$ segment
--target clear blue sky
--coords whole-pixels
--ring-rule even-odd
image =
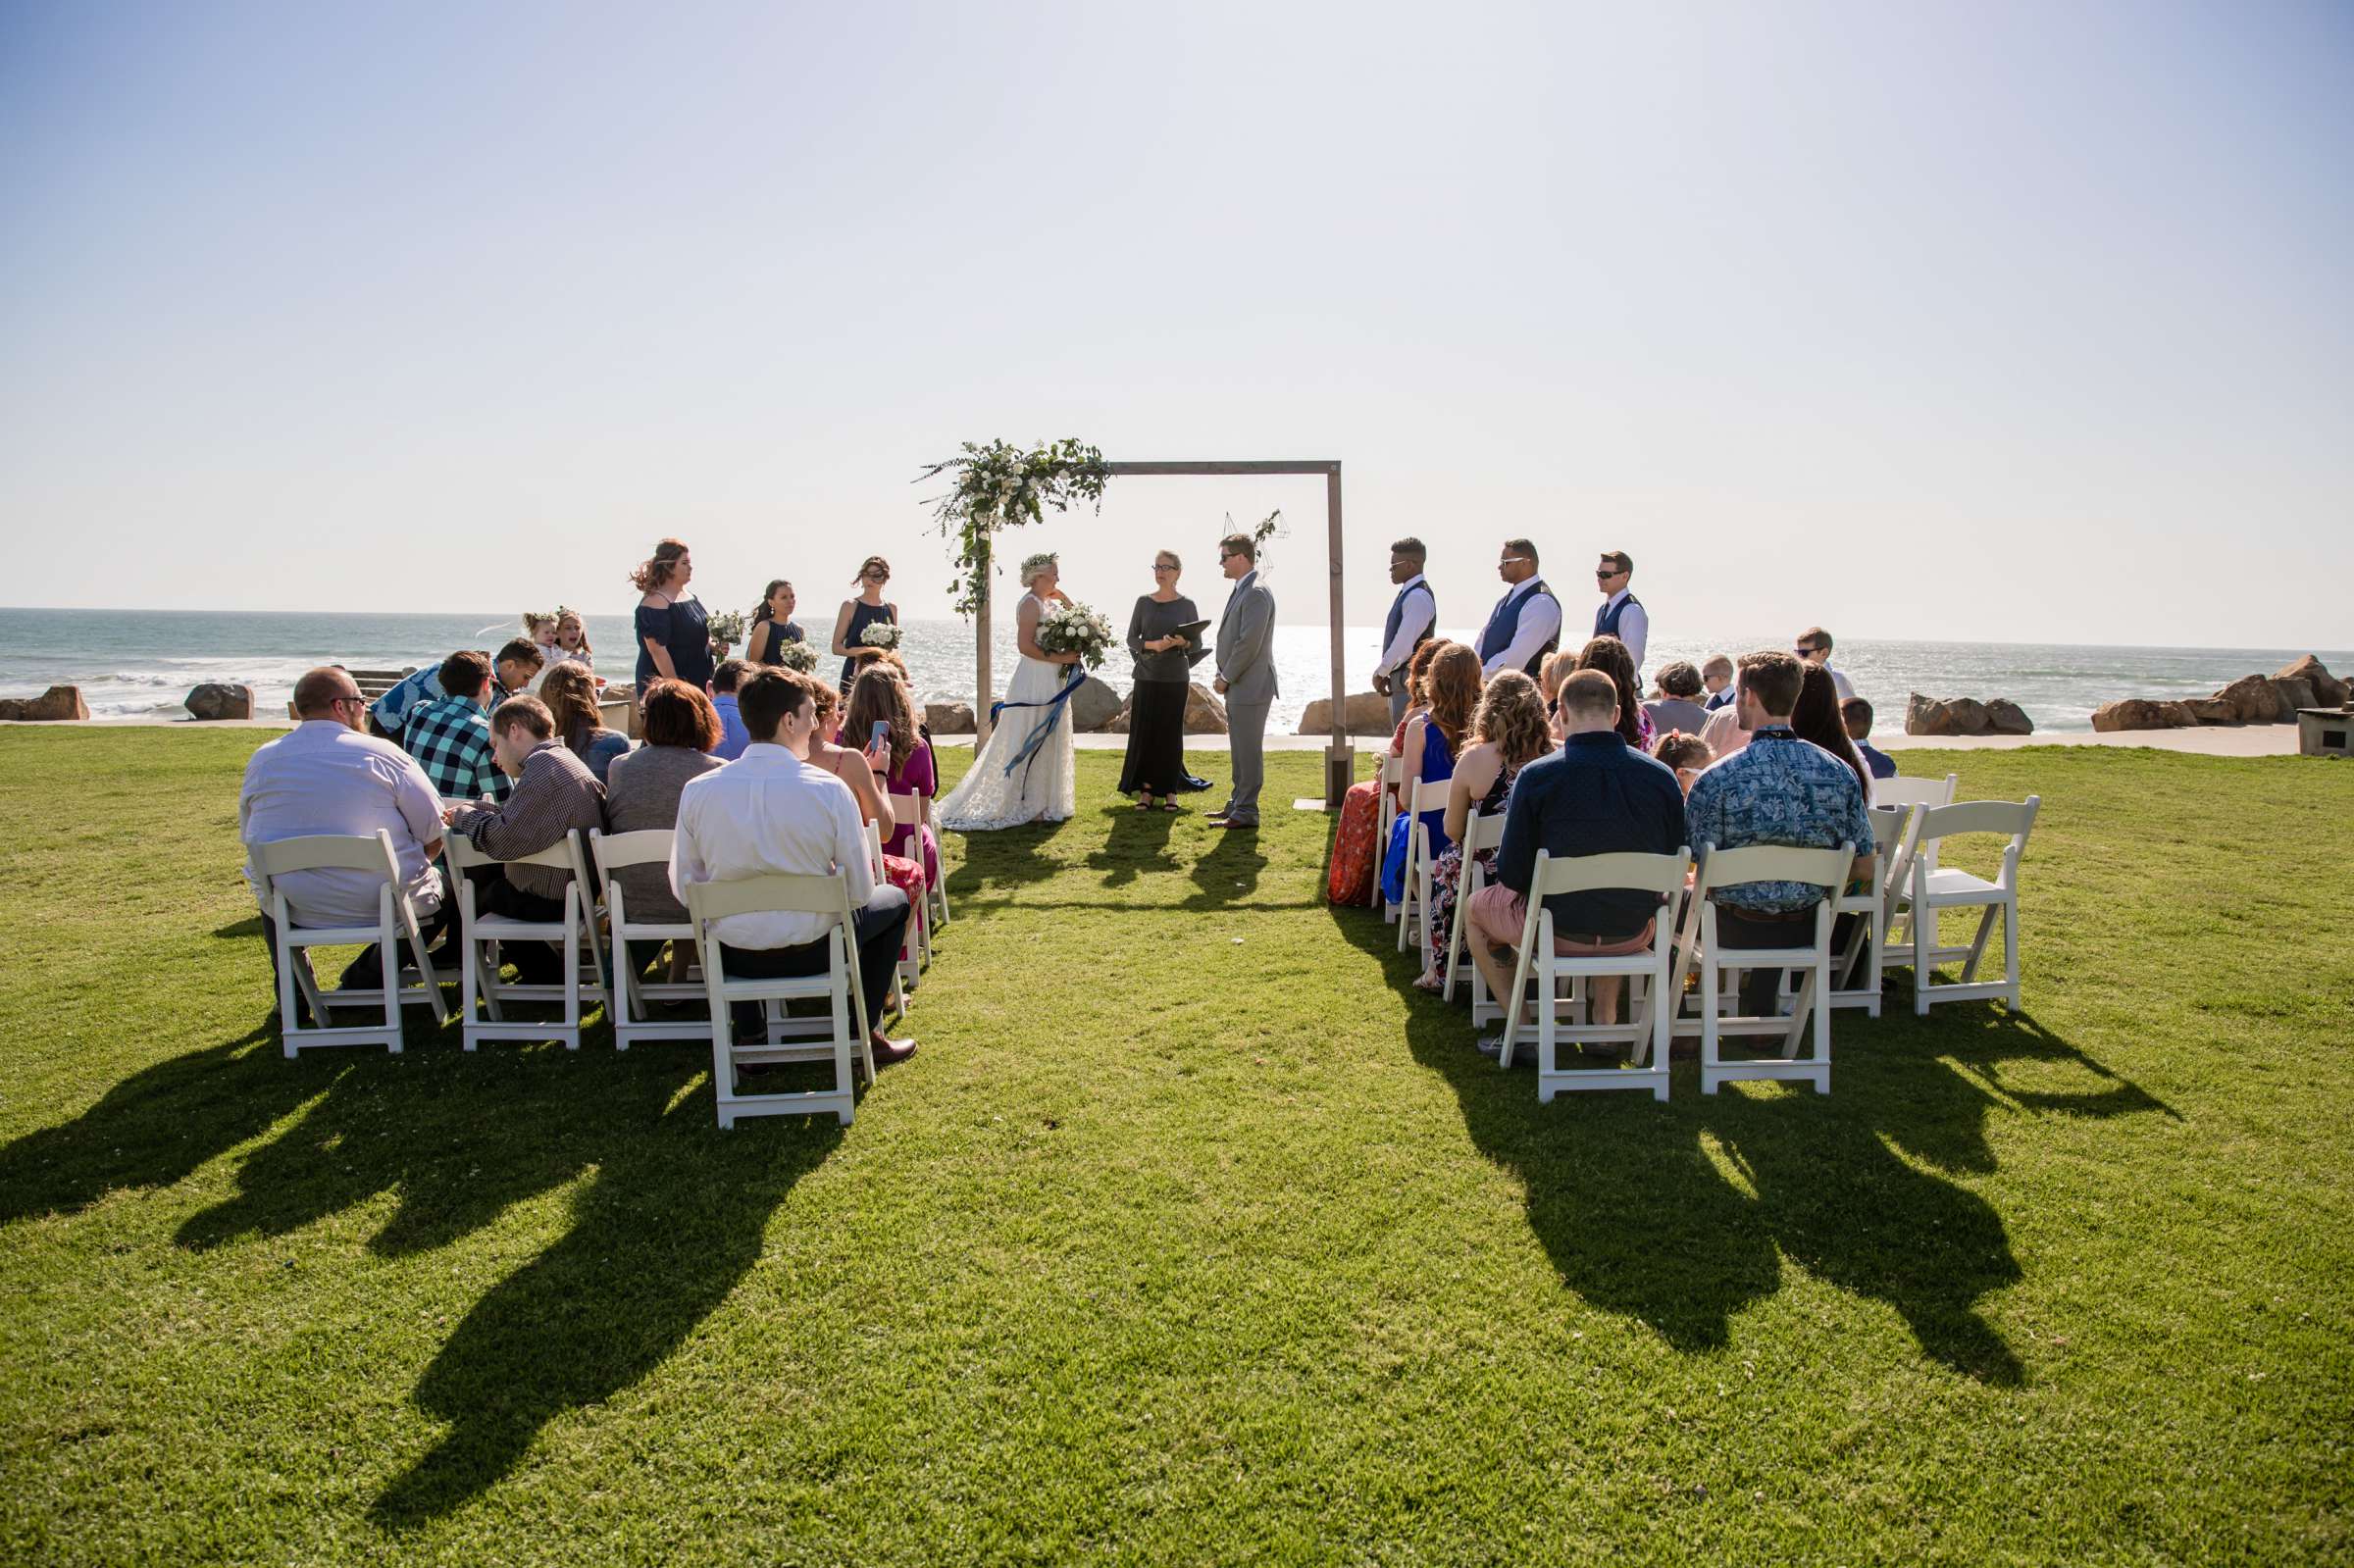
[[[744,604],[773,574],[830,604],[869,549],[891,555],[907,614],[946,614],[946,557],[908,479],[964,438],[1083,436],[1117,458],[1338,457],[1347,464],[1352,621],[1378,618],[1387,540],[1421,533],[1451,624],[1491,600],[1498,540],[1530,533],[1570,603],[1590,603],[1592,555],[1623,545],[1663,633],[1828,623],[1848,635],[2342,646],[2354,539],[2354,15],[2347,4],[866,6],[191,4],[0,4],[0,496],[19,604],[508,611],[553,600],[621,611],[626,568],[664,532],[694,543],[706,600]],[[1279,506],[1300,526],[1274,564],[1287,621],[1322,620],[1321,485],[1125,481],[1097,517],[1037,531],[1081,597],[1125,604],[1160,543],[1188,553],[1188,586],[1212,602],[1219,524]]]

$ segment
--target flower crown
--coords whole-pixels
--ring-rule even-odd
[[[1042,572],[1057,567],[1058,557],[1054,552],[1040,552],[1027,557],[1021,562],[1017,579],[1025,587],[1029,586]]]

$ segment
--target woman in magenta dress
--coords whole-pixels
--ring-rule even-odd
[[[939,844],[928,819],[931,799],[937,794],[937,774],[931,748],[915,720],[912,702],[893,661],[872,660],[854,681],[841,733],[842,745],[866,754],[886,795],[916,795],[919,815],[912,821],[897,821],[885,840],[886,855],[921,864],[926,885],[938,885],[940,874]],[[889,725],[888,750],[875,747],[872,742],[879,725]],[[876,759],[887,759],[887,766],[874,767]]]

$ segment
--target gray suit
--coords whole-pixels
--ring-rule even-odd
[[[1232,764],[1232,789],[1224,814],[1236,821],[1256,823],[1263,773],[1263,737],[1271,703],[1279,695],[1271,643],[1276,611],[1275,600],[1254,570],[1237,582],[1221,617],[1214,648],[1217,674],[1225,683]]]

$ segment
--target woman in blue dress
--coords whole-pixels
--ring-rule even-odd
[[[635,618],[638,651],[635,677],[640,692],[656,677],[674,678],[701,689],[709,681],[713,667],[704,607],[687,591],[693,570],[689,546],[674,537],[660,540],[651,557],[633,572],[631,580],[643,594]]]
[[[778,653],[784,643],[804,641],[804,630],[791,618],[797,602],[793,583],[786,580],[774,580],[768,584],[760,604],[756,609],[745,651],[745,661],[757,665],[778,663]]]
[[[858,574],[859,595],[842,602],[830,650],[845,658],[839,684],[847,693],[863,664],[884,650],[859,641],[868,626],[885,623],[897,625],[896,604],[884,601],[882,594],[892,573],[887,561],[879,555],[867,557]]]
[[[1456,758],[1469,731],[1482,691],[1481,664],[1477,653],[1467,645],[1452,644],[1433,657],[1425,679],[1426,710],[1407,721],[1404,757],[1406,778],[1431,784],[1452,780]],[[1391,836],[1382,864],[1380,885],[1383,898],[1393,906],[1404,901],[1408,832],[1415,817],[1403,811],[1393,822]],[[1425,827],[1426,853],[1434,860],[1453,843],[1445,830],[1445,791],[1423,790],[1427,807],[1417,818]]]

